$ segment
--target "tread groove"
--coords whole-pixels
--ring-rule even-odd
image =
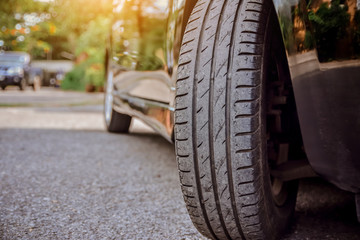
[[[235,101],[235,105],[237,103],[249,103],[256,102],[257,99],[252,99],[254,100],[239,100]]]
[[[178,108],[175,110],[180,111],[185,110],[189,108],[187,106],[182,108]],[[187,120],[186,122],[188,122]]]
[[[253,131],[238,133],[235,134],[236,137],[239,136],[254,135],[259,131],[260,127],[260,125]]]
[[[242,194],[240,194],[240,197],[250,196],[255,194],[256,192],[256,191],[252,193]]]
[[[235,87],[236,89],[243,88],[255,88],[259,86],[259,84],[255,85],[238,85]]]
[[[246,51],[238,53],[238,56],[245,56],[243,55],[248,56],[252,56],[261,57],[261,54],[254,53]]]
[[[258,146],[257,144],[254,148],[250,149],[244,149],[238,150],[234,153],[246,153],[251,152],[257,148]]]
[[[197,7],[198,8],[206,3],[207,2],[204,2],[200,3],[194,7],[194,11]],[[194,13],[193,12],[193,14],[194,14]]]
[[[189,30],[188,30],[183,34],[189,34],[191,32],[196,30],[198,28],[196,27],[194,28],[193,28]]]
[[[197,188],[199,200],[199,203],[203,216],[205,222],[210,234],[216,239],[216,235],[214,231],[211,226],[208,215],[205,208],[203,195],[201,187],[200,171],[199,167],[197,146],[197,137],[196,118],[197,114],[196,113],[197,106],[196,102],[197,98],[197,91],[198,85],[197,81],[194,81],[193,89],[192,108],[192,116],[194,116],[192,120],[192,138],[194,162],[195,174],[195,180],[197,184]],[[204,24],[202,24],[197,45],[197,51],[195,65],[194,75],[194,79],[196,79],[196,73],[199,68],[198,64],[199,62],[198,58],[201,50],[200,45],[202,41],[203,35]],[[206,8],[204,17],[208,15],[210,7],[209,3]]]
[[[190,24],[195,21],[200,19],[200,17],[196,17],[198,18],[193,19],[188,22],[188,24]]]
[[[185,122],[175,122],[175,125],[184,125],[188,124],[188,121],[183,121]]]
[[[208,92],[209,94],[210,89],[207,89],[201,96],[200,98],[203,98]]]
[[[255,203],[251,204],[245,204],[241,206],[243,207],[248,207],[257,205],[260,201],[260,200],[256,201]]]
[[[192,62],[192,60],[189,60],[181,63],[179,63],[178,68],[179,68],[188,64]]]
[[[242,21],[246,22],[259,23],[261,22],[256,20],[250,19],[245,19]]]
[[[262,11],[259,11],[255,9],[247,9],[246,12],[251,12],[262,13]],[[250,2],[248,3],[252,3],[254,2]]]
[[[208,124],[208,121],[206,121],[202,127],[201,126],[200,131]]]
[[[222,126],[214,138],[214,106],[213,102],[214,98],[214,85],[215,77],[214,79],[215,74],[216,68],[216,58],[213,59],[210,69],[210,79],[209,88],[210,92],[209,97],[209,108],[208,112],[209,126],[209,145],[210,155],[211,173],[211,177],[215,198],[215,202],[220,222],[220,226],[221,226],[227,239],[232,239],[226,225],[222,211],[220,200],[225,191],[227,187],[223,190],[219,199],[219,192],[217,180],[216,171],[214,148],[214,142],[217,139],[220,132],[224,128],[225,122]],[[210,36],[208,40],[215,37],[214,41],[214,45],[212,51],[212,56],[217,56],[217,44],[220,37],[220,29],[223,17],[223,14],[216,14],[212,19],[216,17],[220,16],[218,21],[216,27],[215,33]],[[223,1],[220,12],[223,12],[227,1]],[[225,65],[226,62],[222,63]]]
[[[182,184],[182,186],[192,188],[190,187],[194,187],[192,185],[184,184]]]
[[[206,157],[202,163],[203,164],[208,160],[209,160],[210,157],[208,157],[210,156]]]
[[[226,134],[226,158],[227,162],[228,180],[229,189],[231,201],[231,205],[234,215],[236,226],[240,234],[242,239],[246,239],[244,233],[240,223],[240,219],[237,208],[235,200],[235,196],[234,192],[235,192],[234,186],[232,181],[233,179],[231,157],[231,147],[230,138],[231,134],[230,127],[231,112],[230,114],[231,97],[230,99],[231,93],[231,79],[228,73],[226,80],[226,95],[225,104],[226,124],[225,128]],[[229,51],[228,58],[228,67],[227,72],[230,72],[231,67],[233,62],[232,59],[232,55],[234,51],[234,47],[236,39],[235,34],[235,30],[237,26],[237,19],[242,5],[244,4],[238,3],[234,19],[230,41]]]
[[[182,56],[191,52],[192,52],[193,49],[191,49],[187,51],[181,53],[180,56]]]
[[[179,138],[175,139],[180,142],[183,142],[188,141],[188,138],[183,139]]]
[[[176,95],[176,98],[181,97],[183,97],[189,94],[187,92],[183,94],[180,94]]]
[[[184,194],[185,197],[193,199],[196,197]]]
[[[247,71],[252,71],[259,70],[255,67],[253,68],[240,68],[236,70],[236,72]]]
[[[185,158],[189,157],[189,154],[185,155],[182,155],[178,154],[178,157],[182,157]]]
[[[189,40],[182,43],[183,46],[188,44],[189,43],[193,42],[195,39],[196,38]]]
[[[236,115],[235,118],[235,119],[248,118],[253,117],[256,115],[252,114],[238,114],[240,115]]]

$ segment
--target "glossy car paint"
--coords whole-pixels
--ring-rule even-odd
[[[317,173],[342,189],[358,193],[360,189],[360,162],[358,158],[360,154],[359,142],[360,138],[360,64],[359,55],[354,50],[360,42],[355,42],[351,37],[351,31],[347,31],[342,37],[337,36],[336,32],[331,36],[325,36],[328,46],[322,46],[326,43],[317,35],[322,29],[316,28],[314,21],[310,21],[312,12],[316,12],[322,4],[327,3],[329,8],[332,3],[324,1],[314,1],[310,4],[304,0],[289,1],[285,0],[275,0],[274,3],[280,23],[287,52],[289,65],[303,140],[306,153],[310,164]],[[348,28],[355,27],[355,11],[359,9],[359,1],[347,0],[348,10],[346,10],[344,4],[339,6],[339,11],[345,12],[349,15]],[[314,41],[309,43],[309,39]]]
[[[328,34],[325,44],[318,35],[323,31],[316,23],[316,14],[322,3],[332,5],[326,0],[307,2],[303,0],[273,0],[283,37],[278,40],[283,41],[287,54],[287,63],[290,71],[305,150],[309,161],[316,172],[342,189],[358,193],[360,192],[360,162],[357,158],[360,153],[359,143],[360,129],[360,54],[355,51],[357,42],[350,37],[350,28],[356,30],[355,13],[360,7],[360,3],[355,0],[347,1],[348,9],[341,3],[337,9],[344,15],[349,14],[349,22],[345,37]],[[114,0],[114,22],[108,44],[107,75],[113,77],[114,85],[113,93],[115,110],[141,119],[152,127],[171,142],[174,122],[173,118],[177,64],[181,42],[187,20],[196,1],[174,0],[166,1],[162,0],[146,1],[134,0],[130,1]]]

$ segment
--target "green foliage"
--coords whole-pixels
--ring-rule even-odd
[[[347,33],[347,28],[350,23],[350,15],[348,12],[348,5],[340,5],[340,0],[333,0],[330,5],[324,2],[316,12],[310,11],[309,14],[309,19],[314,27],[318,53],[321,61],[328,61],[335,58],[336,46],[337,40],[343,38]],[[329,51],[330,48],[334,51]],[[333,37],[336,36],[336,38]]]
[[[49,12],[49,4],[30,0],[8,0],[10,1],[0,0],[1,7],[0,10],[0,39],[2,42],[2,48],[8,50],[26,51],[30,53],[33,48],[37,47],[37,41],[47,34],[46,31],[40,31],[45,25],[45,21],[50,17]],[[24,21],[27,16],[29,20],[30,14],[34,21]]]
[[[0,40],[4,42],[2,48],[9,50],[25,51],[32,54],[33,59],[45,59],[49,57],[52,59],[62,59],[61,55],[64,51],[74,54],[78,45],[78,39],[82,33],[87,30],[90,22],[100,16],[106,18],[111,18],[112,10],[112,0],[58,0],[47,2],[43,2],[32,0],[0,0]],[[32,21],[28,20],[32,17]]]
[[[290,53],[292,53],[293,49],[293,47],[292,47],[294,43],[293,40],[293,22],[290,18],[290,17],[285,16],[281,15],[279,17],[279,22],[282,34],[283,34],[283,37],[286,50]]]
[[[78,45],[77,43],[76,53],[77,55],[83,52],[87,52],[91,53],[94,57],[97,57],[103,59],[103,55],[99,56],[96,50],[100,48],[105,50],[105,42],[110,30],[110,21],[108,18],[102,17],[98,17],[95,19],[90,21],[85,31],[81,33],[78,39]]]
[[[61,84],[61,88],[65,90],[72,90],[83,91],[85,90],[86,82],[84,78],[85,72],[86,72],[86,68],[85,64],[82,64],[75,66],[73,70],[71,72],[67,73],[64,79]]]
[[[353,41],[354,51],[356,55],[360,55],[360,10],[358,10],[355,12],[354,21],[354,30]]]
[[[73,56],[77,63],[72,71],[68,73],[62,83],[62,89],[83,90],[87,84],[102,87],[104,80],[104,65],[105,42],[110,30],[111,19],[113,20],[113,9],[112,0],[57,0],[46,2],[42,2],[34,0],[0,0],[0,43],[8,50],[25,51],[31,53],[33,59],[61,59],[65,56]],[[132,0],[123,2],[126,6],[121,14],[123,19],[130,19],[133,25],[126,26],[126,30],[122,34],[118,52],[128,52],[127,58],[129,65],[137,70],[154,70],[163,68],[164,63],[163,54],[159,49],[164,49],[165,26],[162,14],[164,12],[150,0]],[[25,19],[31,15],[36,20],[31,23]],[[88,56],[82,60],[76,59],[80,56]],[[133,65],[134,61],[138,64]]]
[[[97,65],[93,65],[87,68],[85,72],[85,79],[88,84],[98,87],[100,87],[104,85],[104,74],[103,65],[99,64]]]
[[[118,54],[117,58],[120,59],[116,62],[126,69],[137,70],[142,71],[163,69],[165,60],[164,55],[166,27],[166,17],[163,11],[155,6],[151,0],[134,0],[132,1],[124,1],[123,6],[114,16],[115,27],[113,29],[113,53]]]
[[[110,24],[110,20],[101,16],[91,21],[88,25],[88,29],[82,33],[78,39],[78,43],[75,52],[77,56],[82,55],[87,56],[84,62],[78,65],[69,73],[68,73],[63,81],[62,86],[63,89],[67,89],[71,86],[76,82],[81,86],[80,89],[84,89],[84,85],[92,85],[98,87],[103,86],[104,82],[104,68],[103,64],[105,56],[105,44],[106,38],[108,34]],[[74,81],[74,77],[77,77],[78,79]],[[79,74],[81,71],[81,75]]]
[[[312,35],[310,31],[306,31],[305,35],[305,39],[304,43],[305,49],[313,49],[314,47],[314,40]]]

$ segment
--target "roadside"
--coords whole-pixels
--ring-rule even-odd
[[[27,87],[25,91],[19,91],[18,87],[12,86],[8,86],[5,91],[0,91],[0,107],[56,107],[73,106],[90,105],[103,104],[103,93],[89,93],[70,91],[63,91],[59,89],[51,87],[42,87],[40,91],[33,91],[31,87]]]

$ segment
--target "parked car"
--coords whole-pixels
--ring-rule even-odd
[[[152,127],[168,140],[175,143],[181,186],[187,208],[194,225],[204,236],[214,239],[277,239],[288,225],[296,202],[298,180],[302,178],[320,176],[343,190],[354,193],[357,209],[357,216],[360,221],[360,107],[360,15],[356,0],[349,0],[346,5],[337,0],[329,2],[324,0],[310,1],[231,0],[227,1],[209,0],[144,1],[134,0],[123,1],[115,0],[114,5],[114,19],[107,47],[105,66],[107,80],[105,89],[104,116],[108,132],[127,133],[133,117],[140,119]]]
[[[22,52],[10,52],[0,51],[0,87],[4,90],[7,86],[12,85],[19,86],[20,90],[24,90],[27,85],[27,81],[28,73],[30,69],[30,55],[26,53]]]

